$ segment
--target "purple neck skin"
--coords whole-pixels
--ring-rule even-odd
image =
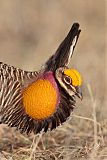
[[[54,73],[51,71],[48,72],[43,74],[40,79],[44,79],[49,80],[52,85],[56,91],[58,96],[57,103],[57,107],[60,101],[60,95],[59,91],[58,86],[54,77]]]

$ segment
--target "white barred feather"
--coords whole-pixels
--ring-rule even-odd
[[[16,109],[18,105],[22,98],[22,91],[25,81],[29,81],[37,76],[37,72],[32,72],[24,71],[18,68],[16,68],[12,66],[10,66],[1,62],[0,63],[0,116],[1,118],[3,114],[4,116],[5,110],[9,109],[8,110],[9,114],[8,116],[12,114],[10,113],[15,111],[13,110]],[[10,106],[10,110],[9,108],[8,106]]]

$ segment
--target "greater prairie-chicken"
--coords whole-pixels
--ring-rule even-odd
[[[29,132],[39,133],[42,129],[45,133],[48,130],[52,130],[67,120],[73,110],[75,106],[76,101],[75,97],[77,96],[82,100],[82,94],[80,89],[82,80],[81,81],[81,76],[77,70],[67,68],[71,58],[80,33],[79,25],[78,23],[74,23],[65,39],[63,41],[58,48],[55,54],[51,56],[41,69],[37,72],[24,71],[18,68],[0,62],[0,123],[5,123],[12,127],[16,127],[18,129],[22,132],[31,133]]]

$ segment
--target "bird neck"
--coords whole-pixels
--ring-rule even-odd
[[[23,93],[23,105],[26,113],[31,117],[39,120],[48,118],[50,116],[55,113],[60,101],[60,99],[59,90],[56,82],[54,76],[53,72],[47,72],[42,75],[43,76],[38,77],[38,79],[26,88]]]
[[[40,77],[40,79],[44,79],[49,81],[52,85],[54,88],[54,89],[58,91],[58,87],[55,79],[54,73],[51,71],[49,71],[45,73]]]

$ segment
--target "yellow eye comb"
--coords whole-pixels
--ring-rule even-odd
[[[64,74],[68,76],[72,79],[72,85],[75,86],[80,86],[82,83],[82,79],[80,74],[77,70],[73,69],[66,69],[65,71],[64,69]]]

